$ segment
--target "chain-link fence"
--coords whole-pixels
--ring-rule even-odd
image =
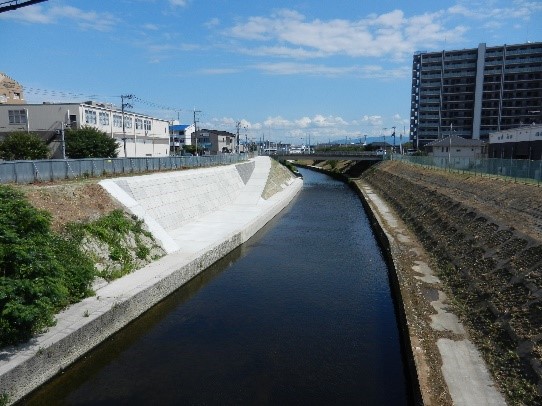
[[[415,156],[398,155],[394,154],[389,157],[389,159],[402,161],[420,165],[427,167],[434,167],[457,172],[470,173],[483,176],[508,177],[518,180],[535,182],[540,185],[542,181],[542,161],[538,160],[499,158],[471,158],[449,157]]]
[[[185,168],[204,167],[231,164],[244,161],[253,156],[250,154],[224,154],[220,155],[200,156],[145,157],[137,158],[110,158],[39,160],[33,161],[10,161],[0,162],[0,183],[17,183],[21,184],[56,180],[95,177],[117,174],[144,173],[165,170],[172,170]]]

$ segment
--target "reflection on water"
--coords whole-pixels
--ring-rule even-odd
[[[28,404],[338,404],[393,405],[408,404],[396,322],[388,284],[386,267],[358,198],[347,186],[318,173],[304,171],[305,186],[293,205],[246,244],[215,264],[98,348],[27,400]]]

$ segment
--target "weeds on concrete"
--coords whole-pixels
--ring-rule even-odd
[[[69,233],[75,237],[86,249],[89,253],[93,255],[96,262],[101,263],[97,275],[109,281],[119,278],[137,269],[143,264],[151,261],[161,256],[152,251],[148,244],[154,248],[158,247],[150,233],[143,228],[143,221],[134,216],[128,217],[120,210],[116,210],[93,222],[72,224],[68,226]]]
[[[4,392],[0,394],[0,406],[5,406],[9,404],[9,399],[10,399],[9,395],[5,392]]]

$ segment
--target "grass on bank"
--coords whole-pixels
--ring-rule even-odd
[[[51,215],[45,211],[37,209],[28,202],[22,193],[9,186],[0,185],[0,347],[24,342],[54,324],[54,315],[70,304],[75,303],[92,294],[92,284],[95,277],[100,276],[108,280],[114,279],[134,270],[139,264],[152,261],[150,247],[154,242],[150,234],[143,229],[141,221],[125,216],[122,211],[115,211],[93,222],[70,225],[62,235],[51,230]],[[99,241],[107,258],[100,261],[106,265],[98,269],[95,265],[100,258],[89,248],[88,241]]]

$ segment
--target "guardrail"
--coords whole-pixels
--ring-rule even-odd
[[[398,160],[428,167],[432,167],[452,171],[464,173],[472,173],[476,175],[502,177],[509,177],[518,180],[536,182],[539,186],[542,181],[542,160],[515,159],[505,158],[466,158],[452,157],[448,158],[442,157],[420,156],[410,156],[394,154],[387,159]]]
[[[157,171],[231,164],[245,161],[253,156],[253,154],[224,154],[220,155],[198,156],[143,157],[139,158],[103,158],[42,160],[28,161],[8,161],[0,162],[0,183],[11,183],[24,184],[57,180],[96,177],[108,175],[153,172]]]

